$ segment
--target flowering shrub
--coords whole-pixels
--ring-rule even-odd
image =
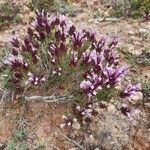
[[[115,50],[115,48],[118,42],[118,38],[116,37],[109,41],[104,37],[100,38],[96,33],[90,30],[84,29],[79,30],[64,16],[59,14],[50,16],[47,12],[43,11],[37,11],[35,20],[31,23],[27,30],[27,34],[23,40],[19,39],[18,37],[14,37],[11,41],[12,49],[11,53],[8,57],[4,62],[6,70],[7,69],[12,73],[8,74],[11,75],[9,82],[12,87],[17,91],[27,86],[40,86],[48,82],[51,83],[51,80],[58,79],[56,83],[63,81],[62,84],[66,85],[64,89],[72,94],[75,89],[79,94],[82,93],[80,101],[78,105],[73,106],[73,112],[74,116],[64,116],[65,123],[60,127],[71,126],[75,120],[81,123],[91,122],[92,116],[97,114],[96,108],[99,105],[94,101],[94,97],[103,90],[113,90],[117,91],[122,98],[130,97],[140,91],[141,89],[139,84],[135,85],[130,85],[126,87],[123,86],[123,80],[126,74],[128,69],[127,65],[120,64],[119,60],[119,56]],[[128,116],[128,114],[133,112],[127,105],[123,105],[121,109],[123,113]]]

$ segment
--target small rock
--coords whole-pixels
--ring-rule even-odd
[[[144,99],[143,98],[143,94],[141,92],[137,92],[137,93],[131,96],[132,99],[136,101]]]
[[[150,103],[144,103],[145,107],[149,109],[150,107]]]
[[[81,128],[80,124],[76,121],[75,121],[72,126],[73,129],[78,130]]]
[[[116,112],[116,109],[114,105],[110,104],[108,107],[108,111],[113,113]]]
[[[136,48],[134,46],[130,44],[131,45],[128,45],[127,49],[129,49],[127,50],[131,52]]]
[[[128,33],[130,35],[135,35],[135,33],[134,32],[130,30]]]
[[[71,150],[79,150],[76,148],[70,148],[72,149],[68,149]]]
[[[100,20],[101,18],[98,19],[90,19],[88,20],[88,23],[99,24],[99,22],[102,22],[102,20]],[[100,20],[100,21],[99,20]]]
[[[139,29],[139,33],[142,37],[146,38],[150,37],[150,29],[141,28]]]
[[[130,51],[132,55],[137,56],[141,55],[142,53],[142,51],[138,49],[139,50],[133,50],[132,48],[132,51]]]
[[[100,22],[105,21],[105,18],[98,18],[97,21]]]
[[[104,20],[112,22],[117,22],[121,20],[118,18],[107,18]]]

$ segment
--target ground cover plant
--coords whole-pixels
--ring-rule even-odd
[[[25,36],[23,40],[16,36],[10,41],[11,45],[10,53],[3,62],[3,76],[6,89],[10,89],[16,93],[23,94],[25,90],[28,91],[32,89],[37,89],[41,87],[46,90],[56,86],[62,88],[65,94],[74,96],[74,100],[72,103],[72,107],[71,114],[65,115],[63,116],[64,122],[60,126],[61,128],[70,126],[75,122],[82,124],[90,123],[92,121],[92,117],[98,114],[96,107],[106,107],[103,105],[99,104],[99,101],[108,99],[109,101],[113,95],[121,102],[120,111],[125,115],[131,119],[133,119],[133,115],[140,111],[134,107],[136,98],[136,94],[140,94],[141,88],[140,83],[128,83],[124,80],[128,71],[128,65],[120,63],[119,55],[116,50],[116,46],[118,42],[118,38],[115,36],[111,38],[99,35],[98,33],[89,29],[78,29],[63,15],[58,14],[56,15],[51,15],[45,11],[36,11],[36,16],[34,21],[30,23]]]

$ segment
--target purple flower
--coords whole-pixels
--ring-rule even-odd
[[[104,37],[102,38],[97,42],[99,43],[94,43],[93,46],[93,48],[95,48],[97,52],[102,52],[104,47],[106,43],[106,39]]]
[[[19,72],[15,72],[13,75],[12,79],[12,83],[16,85],[19,85],[22,78],[22,74]]]
[[[25,83],[28,84],[32,84],[36,86],[46,81],[45,77],[42,76],[40,77],[36,75],[33,75],[33,74],[29,72],[28,75],[29,77],[27,82]]]
[[[22,56],[21,55],[15,56],[11,54],[10,54],[8,58],[4,61],[4,64],[11,66],[14,70],[21,68],[27,69],[28,68],[28,64],[24,61]]]
[[[122,65],[124,66],[120,66],[116,68],[112,67],[114,66],[104,68],[103,70],[103,74],[105,77],[107,82],[107,86],[113,86],[117,84],[119,82],[121,82],[121,80],[125,75],[128,68],[127,65]]]
[[[16,48],[12,48],[11,53],[13,54],[11,55],[17,56],[19,54],[17,49]]]
[[[76,120],[77,122],[77,119],[70,116],[66,117],[68,116],[63,115],[62,118],[64,121],[65,122],[61,124],[60,127],[61,128],[71,127]]]
[[[115,64],[113,65],[117,65],[119,61],[119,55],[111,49],[109,48],[110,49],[105,49],[104,52],[104,56],[107,61],[109,64],[110,65]]]
[[[91,42],[95,42],[96,40],[96,32],[92,31],[85,31],[86,35],[86,36]]]
[[[74,32],[73,37],[73,44],[75,49],[79,47],[79,49],[82,45],[84,41],[85,36],[84,38],[85,34],[86,33],[80,32],[76,32],[78,31]]]
[[[60,76],[62,74],[62,70],[59,66],[59,68],[55,68],[52,72],[53,76],[54,75]]]
[[[74,107],[72,108],[74,108],[74,112],[73,112],[78,120],[79,121],[83,123],[83,121],[87,122],[91,122],[92,118],[92,116],[96,116],[97,115],[97,111],[95,109],[96,103],[91,102],[87,102],[89,103],[86,103],[84,107],[80,108],[82,107],[79,105],[78,105]]]
[[[147,12],[144,16],[144,21],[150,21],[150,12]]]
[[[58,29],[55,34],[56,40],[59,41],[60,40],[64,42],[66,41],[67,32],[61,28],[58,28]]]
[[[142,84],[138,83],[134,85],[129,84],[128,86],[123,89],[123,90],[120,94],[121,97],[123,98],[127,97],[131,97],[131,96],[136,94],[137,92],[141,91],[141,85]]]
[[[90,58],[94,64],[95,69],[100,70],[101,70],[102,66],[102,61],[104,60],[103,53],[96,52],[96,50],[92,50],[94,51],[91,51],[90,56]]]
[[[97,93],[97,91],[102,89],[102,81],[101,77],[100,77],[95,73],[94,72],[87,74],[86,79],[87,80],[83,80],[80,85],[80,87],[88,97],[95,96]]]
[[[34,43],[33,42],[30,38],[31,37],[25,37],[24,42],[22,46],[23,51],[27,51],[31,53],[31,55],[36,55],[37,51],[37,49],[38,45]]]
[[[17,37],[15,37],[10,41],[13,46],[17,48],[21,47],[20,46],[19,41]]]
[[[88,64],[89,63],[92,61],[90,56],[91,52],[92,51],[88,50],[87,51],[83,53],[83,61],[87,66]]]
[[[75,66],[77,65],[79,59],[78,56],[78,52],[74,51],[75,52],[71,52],[71,56],[70,65]]]
[[[133,119],[133,116],[141,111],[137,110],[139,109],[132,108],[125,104],[123,104],[121,108],[121,113],[130,118],[131,119]]]
[[[32,37],[34,35],[33,31],[31,27],[28,27],[27,31],[28,35]]]
[[[97,70],[101,69],[102,65],[102,62],[104,58],[102,53],[96,52],[96,50],[90,51],[91,50],[87,50],[87,51],[83,53],[83,62],[87,65],[92,62],[93,62],[95,69],[99,69]]]
[[[110,43],[108,45],[109,49],[111,47],[115,47],[117,45],[118,41],[118,37],[114,37]]]
[[[69,29],[68,33],[72,36],[75,32],[76,30],[76,28],[73,24]]]
[[[50,44],[49,49],[49,54],[52,56],[57,56],[57,58],[60,52],[60,50],[56,44]]]

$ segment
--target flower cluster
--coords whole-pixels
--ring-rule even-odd
[[[45,77],[39,77],[35,75],[33,75],[30,71],[28,74],[29,78],[27,82],[25,83],[27,84],[31,84],[35,85],[35,86],[40,84],[44,82],[45,82],[46,78],[45,80]]]
[[[79,105],[77,105],[73,106],[73,112],[74,116],[73,117],[71,116],[65,116],[61,117],[65,120],[64,121],[60,126],[62,128],[67,127],[71,127],[75,122],[79,122],[81,125],[82,123],[85,124],[90,123],[92,121],[92,117],[97,115],[99,113],[96,110],[97,105],[98,107],[98,103],[91,102],[87,102],[84,107],[82,107]]]
[[[124,98],[126,97],[131,98],[132,96],[133,95],[134,95],[138,92],[142,90],[141,87],[141,85],[139,83],[134,85],[129,84],[128,86],[124,88],[122,92],[120,94],[121,97]]]
[[[90,72],[85,75],[86,79],[81,82],[80,87],[88,97],[90,97],[96,95],[98,90],[101,90],[102,88],[103,83],[102,78],[95,73],[94,72]]]
[[[104,89],[115,89],[116,86],[121,85],[123,90],[120,95],[123,98],[127,97],[131,97],[135,93],[140,91],[139,85],[129,85],[125,89],[122,82],[126,74],[128,69],[127,65],[123,65],[119,63],[119,56],[115,48],[118,42],[118,38],[115,36],[110,40],[106,37],[98,37],[97,32],[86,29],[78,29],[64,16],[59,14],[55,15],[50,15],[44,11],[37,11],[35,20],[30,24],[27,30],[27,34],[22,41],[16,37],[11,40],[12,50],[10,56],[6,59],[4,63],[11,68],[12,74],[12,78],[11,82],[17,86],[17,88],[22,85],[26,86],[27,84],[37,86],[43,84],[50,77],[55,77],[55,78],[63,76],[71,82],[76,84],[78,88],[77,90],[81,90],[83,92],[85,100],[82,107],[78,106],[74,109],[75,119],[82,121],[90,121],[92,116],[97,114],[93,107],[95,104],[92,100],[98,93]],[[64,127],[71,126],[73,123],[73,117],[64,117],[65,124]],[[123,107],[122,110],[123,114],[129,113],[132,111],[129,111]]]
[[[28,64],[26,63],[21,55],[19,56],[17,56],[10,54],[6,60],[4,61],[4,65],[5,64],[11,67],[11,68],[16,70],[20,68],[27,69],[28,68]]]
[[[123,104],[121,108],[121,113],[128,117],[128,118],[133,119],[133,116],[138,113],[140,112],[139,109],[134,108],[129,106],[125,104]]]

